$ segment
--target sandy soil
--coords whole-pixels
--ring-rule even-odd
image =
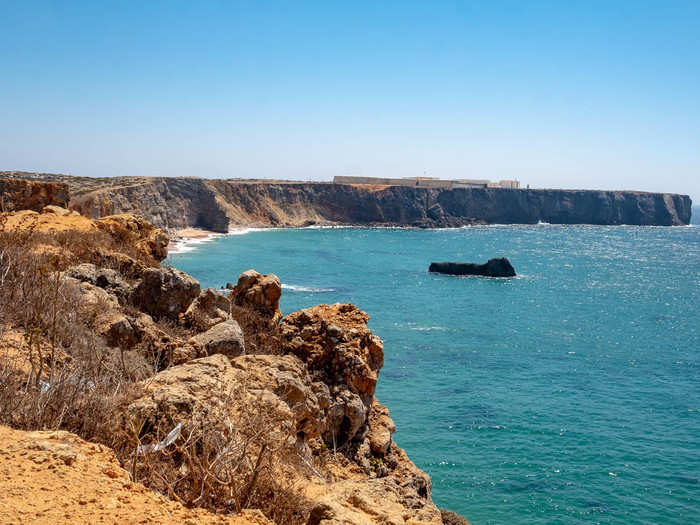
[[[186,239],[198,239],[205,238],[209,237],[213,232],[197,228],[184,228],[172,232],[173,236]]]
[[[69,432],[23,432],[0,426],[0,523],[5,525],[36,524],[186,524],[271,525],[270,521],[257,511],[247,511],[238,516],[221,516],[199,509],[188,509],[151,491],[141,484],[131,482],[126,471],[122,469],[111,450],[103,446],[86,442]]]

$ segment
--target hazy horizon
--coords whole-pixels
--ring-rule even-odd
[[[506,2],[486,6],[474,3],[389,2],[345,5],[227,2],[97,5],[87,2],[0,2],[0,119],[0,170],[65,173],[81,176],[193,176],[211,178],[269,178],[330,181],[335,175],[505,179],[519,179],[524,187],[658,191],[686,194],[700,201],[700,4],[691,2],[593,3],[582,5]]]

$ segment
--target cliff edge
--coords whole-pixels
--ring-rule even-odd
[[[325,525],[390,523],[412,525],[441,525],[443,516],[431,500],[431,481],[392,440],[396,425],[374,394],[384,360],[383,341],[367,328],[368,315],[352,304],[320,305],[284,316],[279,308],[281,284],[277,277],[246,270],[229,293],[206,289],[186,273],[159,264],[166,255],[167,235],[141,218],[125,214],[92,219],[56,206],[45,206],[41,213],[27,210],[0,214],[0,426],[0,477],[6,490],[0,501],[16,523],[88,523],[96,517],[110,522],[275,523]]]
[[[72,197],[69,207],[92,217],[123,213],[138,213],[160,228],[175,229],[195,227],[223,233],[234,227],[296,227],[310,225],[372,225],[430,227],[456,227],[473,224],[536,224],[540,222],[556,224],[637,225],[672,226],[690,224],[692,200],[686,195],[623,191],[485,188],[462,188],[448,189],[274,181],[212,180],[196,178],[123,178],[97,179],[84,177],[36,175],[43,180],[55,180],[68,184]],[[28,173],[14,176],[31,177]]]

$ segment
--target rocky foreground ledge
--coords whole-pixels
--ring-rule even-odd
[[[40,210],[0,213],[0,415],[0,467],[2,513],[13,523],[88,523],[98,519],[118,523],[204,523],[415,524],[466,523],[461,517],[438,510],[431,500],[430,478],[413,464],[391,438],[396,426],[374,394],[383,360],[383,342],[367,328],[368,315],[351,304],[320,305],[284,316],[279,309],[281,285],[277,277],[246,270],[228,295],[212,289],[203,290],[195,279],[179,270],[159,265],[167,254],[167,236],[143,220],[127,214],[93,220],[47,203]]]

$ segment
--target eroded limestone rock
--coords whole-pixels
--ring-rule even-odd
[[[179,320],[179,315],[187,310],[190,305],[200,294],[200,285],[195,279],[181,271],[171,268],[147,268],[144,272],[141,281],[132,292],[130,296],[130,302],[135,306],[155,318],[165,317],[175,321]]]
[[[85,263],[69,268],[65,273],[66,275],[82,282],[86,282],[106,290],[118,297],[121,301],[125,301],[131,293],[132,288],[124,278],[116,271],[112,269],[100,268],[90,263]]]
[[[281,330],[284,340],[284,350],[297,356],[305,362],[314,378],[328,385],[331,398],[328,414],[328,430],[324,437],[326,443],[342,444],[354,438],[365,424],[372,404],[379,370],[383,364],[383,342],[366,327],[369,316],[350,303],[349,304],[320,305],[285,316],[281,324]]]
[[[244,335],[236,320],[230,320],[218,323],[208,330],[191,338],[190,342],[197,344],[203,347],[208,355],[218,354],[222,354],[230,358],[234,358],[239,356],[245,354]]]
[[[262,315],[269,318],[272,323],[276,323],[281,319],[282,314],[279,308],[279,300],[281,296],[281,283],[278,277],[273,274],[262,275],[254,270],[248,270],[240,275],[237,284],[232,291],[230,297],[233,304],[240,307],[253,309]]]
[[[201,292],[199,296],[194,300],[185,313],[183,319],[189,325],[198,329],[204,331],[223,321],[231,319],[231,302],[225,295],[211,288],[207,288]]]
[[[310,514],[307,525],[372,525],[376,524],[407,525],[442,525],[441,513],[430,500],[423,497],[410,487],[402,486],[392,478],[372,479],[374,480],[345,481],[332,484],[328,488],[328,494],[315,502]]]

